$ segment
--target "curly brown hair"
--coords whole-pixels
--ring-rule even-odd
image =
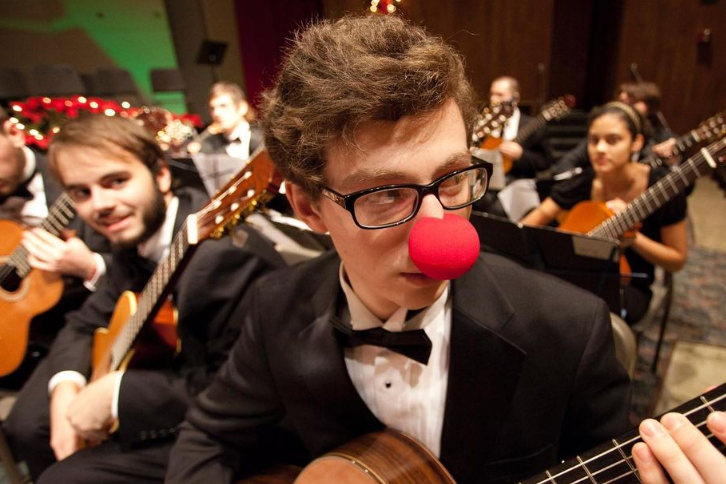
[[[369,121],[396,121],[405,116],[421,117],[442,107],[448,100],[453,99],[461,111],[468,133],[472,128],[476,116],[474,91],[466,77],[462,57],[441,39],[393,15],[347,16],[337,21],[320,21],[297,33],[292,46],[287,52],[275,86],[263,94],[262,121],[266,145],[277,168],[285,178],[298,185],[314,199],[318,198],[323,180],[326,150],[335,142],[342,142],[354,147],[354,132],[360,124]]]

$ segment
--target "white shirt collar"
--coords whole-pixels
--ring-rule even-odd
[[[449,292],[449,283],[445,289],[439,298],[430,306],[419,313],[406,323],[406,317],[409,310],[400,306],[385,322],[373,314],[357,296],[347,280],[343,263],[341,262],[339,273],[340,283],[345,295],[351,319],[351,325],[354,330],[363,330],[378,327],[394,332],[413,329],[424,328],[443,311]]]
[[[178,197],[173,197],[168,205],[164,222],[160,228],[148,239],[138,245],[138,253],[140,256],[158,263],[160,263],[169,252],[169,248],[172,242],[174,225],[178,209],[179,201]]]
[[[519,108],[515,108],[512,114],[507,121],[505,125],[504,133],[502,139],[511,141],[516,138],[519,128],[521,117],[521,112]]]
[[[246,135],[251,130],[250,125],[246,120],[242,119],[237,125],[233,132],[226,138],[231,141],[234,140],[244,140]]]

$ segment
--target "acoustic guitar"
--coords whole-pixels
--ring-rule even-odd
[[[701,149],[698,153],[677,167],[672,168],[671,172],[630,202],[623,210],[614,215],[607,207],[604,202],[596,201],[584,201],[575,205],[559,228],[561,230],[586,234],[593,237],[602,238],[618,242],[623,234],[646,218],[678,194],[682,192],[700,176],[715,169],[718,163],[723,162],[726,154],[726,138],[722,138]],[[725,130],[721,135],[726,134]]]
[[[263,148],[255,153],[241,170],[198,212],[189,216],[171,244],[168,256],[158,265],[140,295],[127,291],[120,296],[107,328],[98,328],[94,336],[92,362],[93,370],[91,380],[95,381],[108,373],[128,366],[133,359],[148,357],[147,362],[156,358],[146,345],[135,345],[145,340],[139,335],[148,336],[147,341],[158,341],[160,348],[171,348],[173,353],[176,349],[175,315],[168,302],[172,289],[200,243],[209,238],[218,238],[269,199],[276,194],[278,181],[267,150]],[[162,321],[155,321],[157,314],[165,316]]]
[[[301,470],[290,466],[277,468],[260,475],[244,479],[236,484],[457,484],[454,479],[430,451],[414,438],[394,430],[388,429],[362,436],[315,460]],[[642,440],[636,428],[598,447],[519,483],[526,484],[640,484],[638,473],[632,458],[632,447]],[[705,424],[707,415],[715,410],[726,411],[726,383],[672,410],[682,414],[698,427],[723,454],[725,446],[709,432]]]
[[[29,252],[20,244],[24,227],[12,221],[2,220],[0,224],[0,286],[0,312],[2,319],[0,326],[0,376],[8,375],[19,367],[27,350],[30,322],[34,317],[48,310],[57,304],[63,292],[63,282],[60,274],[31,268],[28,260]],[[73,202],[68,194],[63,193],[49,209],[49,214],[39,227],[58,237],[76,215]]]
[[[520,129],[517,135],[512,141],[521,144],[539,129],[548,122],[562,117],[569,113],[575,104],[575,98],[571,95],[566,95],[547,103],[538,115]],[[504,140],[500,138],[490,136],[486,138],[481,146],[482,149],[490,150],[494,150],[498,148]],[[513,160],[506,155],[502,154],[503,169],[505,174],[509,172],[513,165]]]
[[[676,139],[676,143],[671,156],[675,156],[680,154],[697,144],[703,142],[713,141],[718,136],[726,132],[726,111],[715,115],[700,123],[698,127],[681,136]],[[656,167],[664,165],[664,160],[657,155],[652,154],[640,162]]]

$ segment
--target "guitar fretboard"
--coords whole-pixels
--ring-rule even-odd
[[[641,484],[632,456],[632,447],[637,443],[642,441],[636,429],[589,452],[568,461],[556,467],[519,483],[521,484]],[[697,398],[690,401],[674,410],[685,415],[723,454],[725,446],[715,437],[711,434],[706,426],[706,418],[713,410],[726,410],[726,383]]]
[[[703,148],[700,152],[672,171],[628,204],[626,208],[588,232],[588,236],[618,240],[622,234],[650,215],[663,205],[690,185],[695,179],[714,168],[716,164],[715,157],[726,149],[726,138],[713,143],[707,148]]]
[[[170,293],[173,279],[179,275],[181,271],[177,271],[181,265],[187,262],[190,258],[192,251],[189,247],[196,247],[196,235],[190,235],[190,226],[196,223],[195,215],[191,215],[184,224],[175,237],[169,249],[169,253],[156,268],[143,290],[138,302],[138,307],[122,330],[112,347],[110,371],[118,369],[132,346],[138,334],[149,319],[153,318]]]
[[[547,120],[540,114],[520,129],[519,132],[513,141],[520,144],[525,140],[529,138],[532,134],[542,126],[546,124]]]
[[[38,226],[57,237],[60,236],[62,230],[66,228],[75,215],[74,203],[71,198],[67,193],[63,192],[50,208],[48,217]],[[4,282],[7,278],[14,274],[21,278],[25,278],[31,272],[31,267],[27,260],[29,254],[27,250],[23,245],[19,245],[11,254],[0,269],[0,283]]]

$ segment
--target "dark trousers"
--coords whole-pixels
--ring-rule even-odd
[[[43,360],[23,387],[4,425],[4,430],[17,460],[26,462],[32,478],[37,484],[128,483],[163,483],[170,450],[173,442],[159,443],[141,448],[129,450],[122,450],[118,442],[113,436],[101,445],[82,449],[62,461],[57,462],[50,445],[49,399],[47,388],[50,377],[47,362]]]

